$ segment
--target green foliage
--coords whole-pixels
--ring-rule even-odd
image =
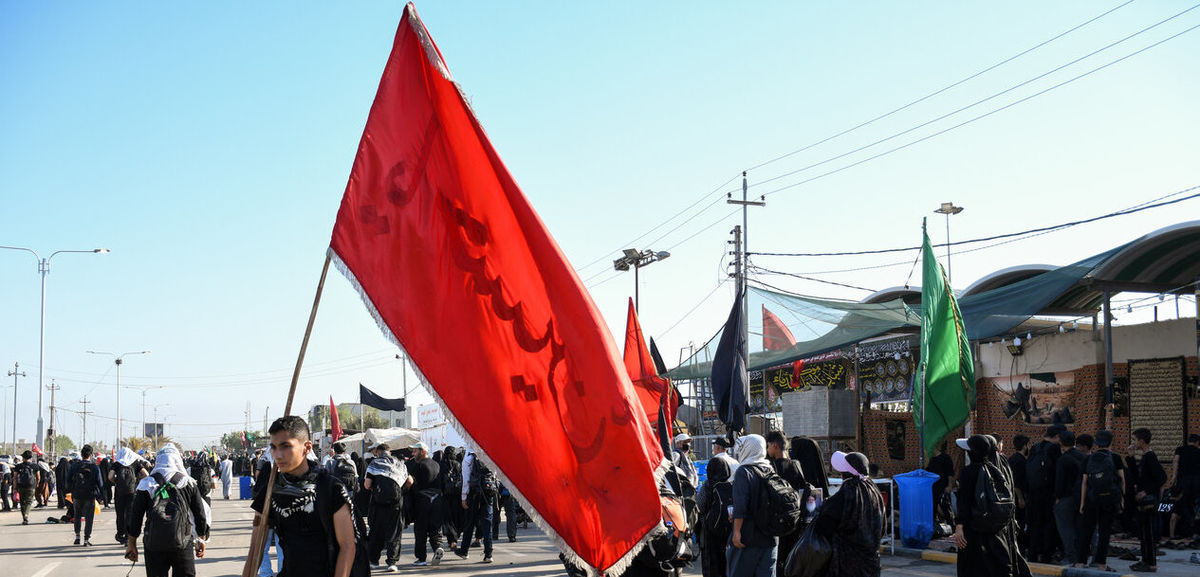
[[[54,438],[54,449],[57,454],[64,454],[77,448],[73,440],[64,434],[57,434]]]

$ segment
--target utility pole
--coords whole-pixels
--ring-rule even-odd
[[[17,441],[16,432],[17,410],[17,383],[18,377],[23,377],[28,376],[23,372],[19,371],[19,362],[15,362],[13,370],[8,372],[7,375],[13,377],[14,384],[13,385],[14,392],[13,399],[14,403],[13,410],[13,418],[12,429],[13,441],[12,439],[13,447],[12,455],[16,455],[16,445]]]
[[[268,430],[269,406],[267,406],[264,411],[262,432],[265,434]]]
[[[56,455],[56,449],[55,410],[55,392],[62,388],[56,385],[54,378],[47,388],[51,394],[51,398],[49,407],[50,413],[50,425],[47,433],[46,450],[50,456]]]
[[[741,293],[743,280],[742,267],[742,242],[741,229],[740,225],[736,225],[730,232],[734,238],[726,243],[733,245],[733,252],[729,253],[733,258],[734,272],[731,276],[735,279],[735,291],[740,295]]]
[[[86,443],[87,445],[86,434],[87,415],[93,413],[87,410],[87,405],[91,403],[86,396],[80,401],[83,406],[83,410],[80,413],[82,420],[82,435],[80,447]]]
[[[727,194],[727,204],[739,205],[742,207],[743,223],[741,228],[740,259],[740,264],[741,282],[739,286],[739,294],[746,289],[746,270],[748,266],[747,256],[748,250],[748,214],[747,207],[752,206],[765,206],[765,196],[760,196],[760,201],[748,201],[748,186],[747,173],[743,170],[742,193],[741,201],[733,199],[731,193]],[[748,325],[748,298],[743,303],[743,322]]]

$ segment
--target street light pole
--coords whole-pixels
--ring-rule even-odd
[[[962,212],[965,208],[956,206],[951,202],[942,203],[940,208],[933,212],[945,215],[946,229],[947,275],[947,281],[952,280],[952,271],[950,253],[950,216]]]
[[[13,398],[14,402],[13,411],[12,436],[13,449],[12,454],[16,456],[16,448],[17,438],[16,434],[17,420],[17,387],[18,377],[27,377],[26,373],[19,371],[19,362],[14,363],[14,369],[7,372],[7,376],[13,377],[13,385],[14,393]]]
[[[88,350],[87,353],[91,354],[112,356],[116,365],[116,394],[117,406],[116,437],[117,441],[114,446],[114,450],[121,448],[121,416],[120,373],[123,362],[123,358],[128,355],[149,354],[150,350],[129,352],[118,355],[114,353],[101,351],[94,351]]]
[[[36,439],[39,444],[44,445],[43,430],[44,424],[42,410],[44,379],[44,352],[46,281],[50,268],[50,261],[55,255],[63,253],[85,253],[106,254],[111,251],[106,248],[100,248],[89,250],[61,250],[51,253],[49,257],[44,259],[34,250],[22,247],[0,246],[0,249],[18,250],[32,253],[38,261],[39,271],[41,278],[41,299],[39,343],[38,388],[39,389]],[[45,446],[50,454],[54,454],[55,449],[52,438],[50,444]]]
[[[670,253],[665,251],[655,251],[648,249],[640,251],[633,249],[623,249],[624,256],[613,261],[615,270],[620,271],[628,271],[631,267],[635,273],[635,312],[640,313],[640,300],[639,269],[652,263],[664,260],[670,256]]]

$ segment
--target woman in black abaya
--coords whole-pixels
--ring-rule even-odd
[[[701,568],[703,577],[725,577],[727,564],[726,549],[730,537],[731,523],[727,522],[729,514],[727,508],[732,505],[732,488],[730,466],[722,459],[711,459],[708,464],[706,481],[697,495],[697,503],[700,521],[705,527],[698,533],[701,539]],[[726,522],[718,523],[714,520],[723,516]]]
[[[834,453],[831,462],[835,471],[843,473],[843,484],[837,493],[826,500],[814,522],[814,532],[830,539],[832,553],[826,575],[830,577],[879,577],[881,569],[879,547],[883,531],[884,504],[882,495],[868,476],[869,463],[865,455],[856,452],[847,454],[839,451]]]
[[[959,439],[956,444],[967,450],[970,461],[960,474],[957,495],[958,513],[955,520],[956,528],[954,539],[958,548],[957,573],[958,577],[1027,577],[1031,575],[1028,565],[1017,548],[1015,537],[1015,520],[996,533],[981,532],[972,528],[972,510],[975,504],[975,485],[984,463],[994,464],[1012,491],[1013,476],[1006,460],[999,457],[997,441],[989,435],[974,435],[967,439]]]
[[[801,469],[808,484],[814,488],[822,491],[823,498],[829,498],[828,481],[824,465],[825,461],[822,451],[815,441],[806,437],[796,436],[791,439],[789,450],[789,457],[800,462]]]

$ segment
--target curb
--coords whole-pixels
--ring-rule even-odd
[[[1038,563],[1028,563],[1032,574],[1054,577],[1138,577],[1132,574],[1122,574],[1087,568],[1078,568]],[[894,555],[942,563],[957,564],[957,554],[925,549],[916,549],[897,546]]]

